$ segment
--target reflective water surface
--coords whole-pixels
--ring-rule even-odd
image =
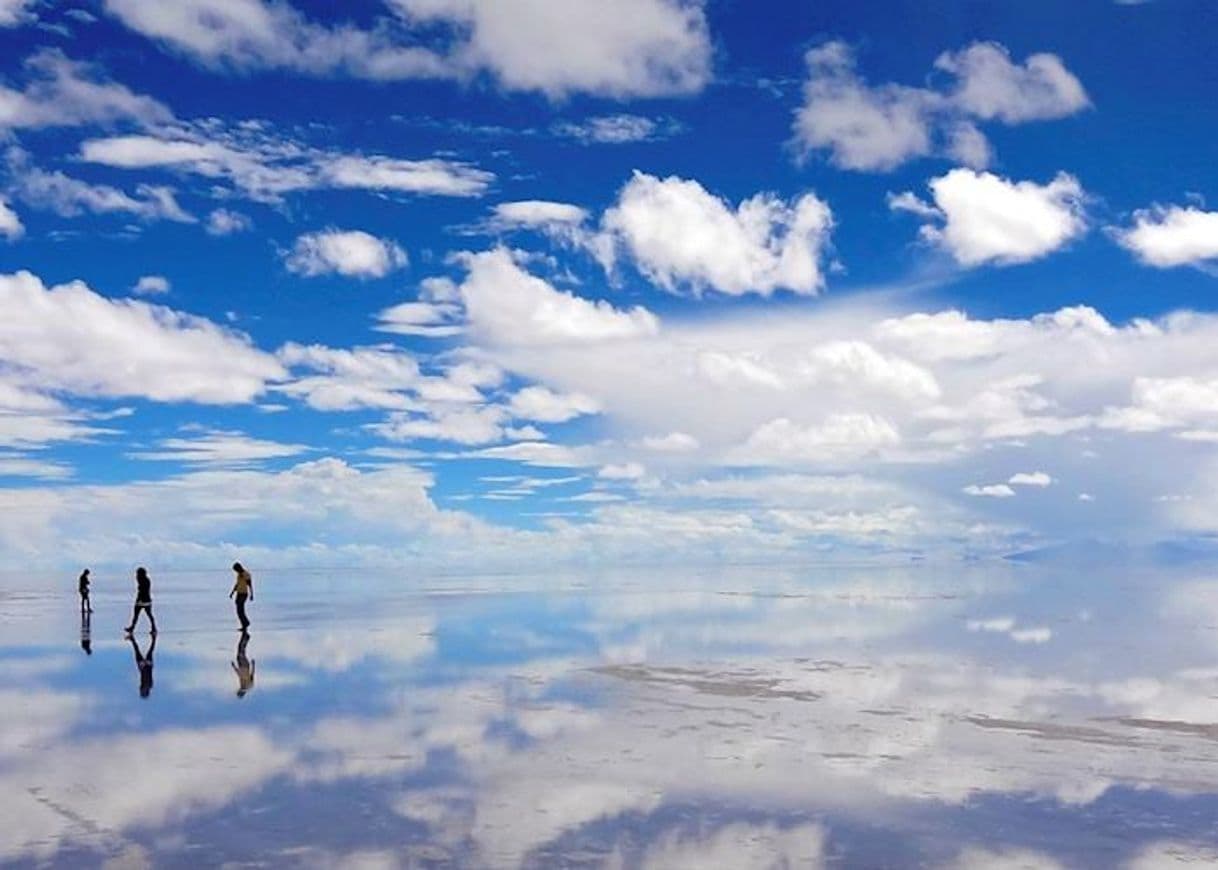
[[[74,577],[0,577],[0,866],[55,866],[532,867],[1171,867],[1218,863],[1218,576],[1203,569],[1144,570],[979,565],[898,569],[736,569],[689,575],[669,569],[626,576],[446,579],[258,571],[250,635],[242,638],[229,600],[230,574],[153,573],[159,636],[123,637],[133,588],[129,577],[94,572],[92,617],[79,614]]]

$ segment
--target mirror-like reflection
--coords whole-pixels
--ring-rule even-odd
[[[1218,583],[1201,571],[1058,571],[1042,567],[927,568],[712,574],[408,584],[400,578],[260,572],[258,641],[242,630],[233,649],[232,611],[221,576],[157,571],[158,635],[123,636],[127,602],[109,583],[96,586],[96,615],[80,614],[81,656],[47,640],[47,624],[75,634],[75,604],[50,582],[0,590],[0,807],[0,864],[77,866],[103,863],[198,866],[232,861],[292,866],[653,867],[1155,867],[1218,862]],[[131,656],[144,703],[131,705]]]

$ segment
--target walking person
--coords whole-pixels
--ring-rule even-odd
[[[81,601],[81,613],[92,613],[89,590],[90,586],[90,570],[86,568],[81,574],[78,581],[78,588]]]
[[[92,655],[91,640],[91,610],[82,612],[81,617],[80,645],[82,650],[88,655]]]
[[[249,659],[246,651],[250,636],[248,632],[242,631],[239,640],[236,652],[236,660],[231,663],[233,670],[237,674],[239,682],[237,697],[241,698],[254,688],[256,661]]]
[[[136,571],[137,596],[134,605],[131,623],[125,630],[128,635],[133,632],[141,611],[146,612],[151,626],[151,633],[154,637],[157,633],[156,623],[152,611],[151,581],[145,567],[138,567]]]
[[[237,615],[243,632],[247,629],[250,623],[245,611],[246,600],[253,601],[253,581],[251,575],[239,562],[235,562],[232,567],[237,576],[229,597],[235,597]]]
[[[149,647],[146,654],[141,651],[137,642],[133,636],[129,635],[127,639],[131,642],[140,681],[139,692],[141,698],[148,698],[152,690],[154,682],[153,676],[154,662],[153,658],[156,644],[156,633],[154,629],[151,637]]]

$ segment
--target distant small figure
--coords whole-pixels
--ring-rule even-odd
[[[246,600],[253,601],[253,582],[251,574],[237,561],[231,566],[237,577],[229,597],[233,598],[235,594],[236,610],[242,632],[248,628],[250,621],[245,612]]]
[[[81,601],[80,604],[82,613],[92,613],[89,590],[90,586],[90,570],[86,568],[80,575],[78,583],[78,588]]]
[[[156,635],[155,631],[151,634],[150,643],[146,654],[142,653],[137,642],[134,637],[129,635],[128,639],[132,645],[136,664],[139,674],[140,681],[139,692],[141,698],[148,698],[153,688],[153,671],[154,663],[153,658],[156,642]]]
[[[236,652],[236,660],[231,663],[234,671],[238,675],[239,687],[236,693],[237,697],[243,697],[254,688],[256,662],[247,658],[246,649],[250,637],[248,632],[242,630]]]
[[[81,612],[80,647],[88,655],[92,655],[91,642],[91,610]]]
[[[133,632],[141,611],[146,612],[151,625],[151,633],[154,637],[157,633],[156,623],[152,611],[151,582],[145,567],[138,567],[136,571],[137,594],[133,609],[131,624],[124,630],[129,634]]]

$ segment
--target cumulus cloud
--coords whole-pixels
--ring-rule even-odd
[[[298,237],[292,249],[285,257],[285,263],[289,271],[308,277],[333,274],[364,279],[379,278],[407,265],[407,254],[396,243],[376,237],[364,231],[348,231],[328,229]]]
[[[568,203],[540,200],[524,200],[497,204],[493,211],[492,223],[497,226],[536,228],[555,224],[564,225],[576,225],[582,223],[587,217],[587,211],[581,207]]]
[[[810,462],[858,458],[899,443],[901,438],[896,428],[885,418],[863,413],[838,413],[830,415],[821,422],[803,426],[785,417],[769,421],[758,427],[748,438],[740,461],[747,462],[755,458],[772,461],[779,458],[794,461]]]
[[[266,390],[268,383],[282,379],[286,373],[273,357],[253,347],[248,338],[205,319],[133,299],[106,300],[79,281],[48,288],[33,274],[23,272],[0,277],[0,302],[9,315],[0,322],[0,358],[37,390],[61,390],[84,396],[137,396],[159,401],[190,401],[209,404],[232,404],[250,402]]]
[[[578,393],[566,394],[557,393],[543,386],[533,386],[525,388],[512,395],[507,408],[518,419],[540,422],[557,423],[565,422],[581,415],[594,414],[600,410],[594,399]]]
[[[788,203],[772,194],[759,193],[735,206],[707,191],[696,181],[672,177],[662,179],[637,171],[621,191],[617,203],[603,214],[602,226],[630,256],[644,274],[668,290],[709,288],[732,296],[753,293],[766,296],[781,288],[804,294],[815,294],[824,284],[822,262],[833,222],[829,206],[809,192]]]
[[[491,4],[454,0],[385,0],[394,15],[365,30],[352,24],[325,26],[310,20],[290,5],[259,0],[189,0],[172,4],[149,4],[134,0],[106,0],[106,10],[129,27],[210,67],[240,70],[279,68],[312,75],[346,75],[375,79],[441,78],[462,79],[486,73],[506,89],[538,91],[555,98],[578,92],[621,98],[696,92],[710,77],[710,41],[701,3],[675,0],[624,0],[611,9],[595,0],[542,1],[512,0]],[[441,45],[420,38],[421,31],[433,36],[441,29]]]
[[[19,217],[4,199],[0,196],[0,235],[10,241],[20,238],[25,232],[24,226]]]
[[[972,484],[963,488],[963,492],[972,496],[996,498],[1009,498],[1015,496],[1015,492],[1008,484],[998,484],[982,485]]]
[[[13,195],[32,207],[48,210],[64,217],[75,217],[85,214],[127,214],[145,221],[166,220],[183,223],[194,223],[197,219],[181,207],[177,201],[175,191],[168,187],[143,184],[137,186],[132,194],[108,185],[90,183],[57,171],[46,171],[30,165],[27,154],[16,149],[9,149],[8,160],[11,178],[10,190]]]
[[[830,161],[842,168],[865,171],[888,171],[915,157],[942,155],[978,168],[989,164],[993,149],[976,123],[990,121],[1012,124],[1066,117],[1090,105],[1082,85],[1053,54],[1032,54],[1021,64],[1012,61],[1006,49],[997,43],[978,42],[958,52],[942,54],[934,66],[953,80],[944,88],[909,87],[897,84],[870,85],[857,71],[853,50],[843,42],[831,42],[807,52],[808,78],[804,87],[804,102],[795,114],[793,142],[801,153],[826,152]]]
[[[247,231],[253,227],[251,219],[243,213],[221,208],[210,212],[207,218],[205,228],[209,235],[218,236],[225,236]]]
[[[1053,478],[1047,473],[1040,471],[1033,472],[1022,472],[1012,475],[1007,482],[1009,484],[1013,486],[1018,486],[1047,487],[1053,483]]]
[[[0,27],[15,27],[31,19],[26,8],[32,5],[33,0],[0,0]]]
[[[167,293],[171,290],[171,285],[168,279],[163,276],[157,275],[147,275],[141,277],[131,290],[138,295],[162,295]]]
[[[1208,212],[1195,207],[1169,206],[1135,212],[1133,227],[1114,230],[1119,243],[1145,264],[1159,268],[1202,264],[1218,260],[1218,212]]]
[[[24,64],[27,82],[23,91],[0,85],[0,129],[32,129],[126,122],[144,126],[172,121],[172,113],[156,100],[134,93],[125,86],[101,79],[90,66],[70,60],[59,50],[45,49],[31,56]]]
[[[659,319],[640,305],[627,310],[618,309],[603,300],[592,301],[555,288],[545,281],[524,271],[503,247],[462,257],[468,273],[458,289],[471,328],[483,341],[503,345],[552,345],[575,342],[597,342],[627,339],[656,334],[659,329]]]
[[[1047,184],[1025,181],[1014,182],[990,173],[958,168],[930,181],[933,206],[908,193],[889,198],[890,208],[914,213],[931,221],[923,225],[921,233],[924,239],[944,249],[961,265],[974,266],[990,263],[1001,265],[1023,263],[1043,257],[1084,234],[1087,227],[1084,208],[1084,193],[1078,181],[1067,173],[1060,173]]]

